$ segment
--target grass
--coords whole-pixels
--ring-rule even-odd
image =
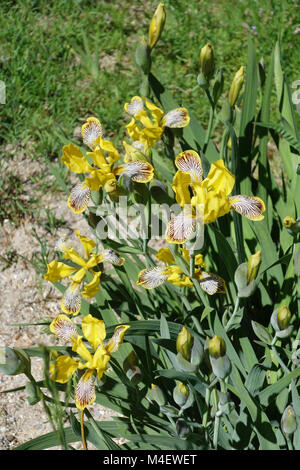
[[[0,145],[10,144],[21,147],[25,150],[33,145],[32,158],[40,160],[45,156],[54,161],[60,156],[62,145],[77,138],[73,136],[74,131],[88,115],[99,116],[107,137],[116,140],[123,137],[122,125],[127,122],[123,110],[124,103],[139,92],[140,76],[134,62],[134,54],[137,43],[142,34],[147,34],[149,23],[158,1],[137,1],[126,0],[110,1],[88,0],[26,0],[8,1],[0,3],[0,79],[6,83],[6,105],[0,105]],[[199,53],[202,46],[209,41],[213,46],[218,67],[224,66],[226,93],[237,68],[246,63],[247,37],[251,34],[256,44],[258,57],[263,56],[267,64],[279,30],[282,34],[284,62],[291,82],[299,78],[300,58],[298,53],[300,42],[300,34],[295,34],[296,28],[300,26],[300,6],[298,1],[276,0],[231,1],[223,0],[218,2],[179,0],[165,0],[167,20],[164,32],[155,50],[152,71],[159,76],[163,83],[170,84],[170,88],[179,103],[184,102],[188,104],[203,125],[207,127],[209,109],[204,92],[196,87],[196,77],[199,71]],[[1,186],[11,184],[10,175],[1,173]],[[14,207],[5,217],[14,219]],[[15,191],[19,191],[19,182],[15,180]]]

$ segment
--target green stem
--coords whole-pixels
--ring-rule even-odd
[[[234,319],[238,310],[240,303],[240,297],[237,296],[236,299],[235,303],[234,310],[230,318],[225,327],[225,331],[228,331],[229,328],[233,322]]]
[[[203,148],[203,153],[205,153],[207,149],[209,142],[212,130],[214,117],[214,104],[209,91],[208,89],[205,91],[211,106],[210,108],[210,112],[208,128],[206,134],[205,140]]]
[[[208,386],[206,389],[205,399],[206,409],[206,410],[203,416],[202,422],[203,428],[206,428],[207,424],[209,411],[210,407],[210,402],[211,390]]]
[[[213,447],[216,451],[217,450],[218,444],[218,437],[220,422],[220,418],[219,416],[215,416],[214,430],[213,441]]]
[[[285,373],[288,374],[290,373],[290,370],[288,368],[281,359],[275,347],[276,346],[272,346],[271,348],[274,355],[279,364]]]

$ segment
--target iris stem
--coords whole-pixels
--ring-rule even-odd
[[[281,359],[275,347],[273,345],[271,348],[274,355],[279,364],[283,370],[286,374],[290,373],[290,370],[288,368]]]
[[[86,441],[85,437],[84,426],[84,410],[81,410],[80,420],[81,422],[81,436],[84,450],[88,450]]]
[[[206,406],[206,410],[203,416],[202,422],[203,428],[206,428],[207,424],[209,411],[210,407],[210,400],[211,390],[208,386],[206,389],[205,400]]]
[[[210,112],[208,128],[206,134],[205,140],[203,148],[203,153],[205,153],[209,142],[212,130],[214,117],[214,104],[211,96],[209,90],[205,90],[207,96],[211,106],[210,108]]]
[[[240,297],[238,296],[237,295],[235,303],[234,310],[230,318],[225,327],[225,331],[229,331],[228,330],[232,323],[235,317],[239,307],[240,303]]]

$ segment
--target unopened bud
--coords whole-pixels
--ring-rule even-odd
[[[256,279],[258,270],[261,263],[261,251],[259,250],[253,255],[251,255],[248,261],[247,268],[248,275],[247,282],[249,285],[252,280]]]
[[[213,338],[209,340],[208,345],[209,353],[210,357],[217,358],[224,356],[226,353],[226,345],[224,339],[218,336],[214,336]]]
[[[235,107],[234,106],[239,96],[241,90],[244,83],[244,67],[242,66],[236,73],[234,78],[232,82],[228,97],[228,100],[231,107]]]
[[[297,428],[296,416],[293,407],[289,405],[285,410],[283,413],[281,421],[281,426],[283,433],[287,436],[289,436],[295,432]]]
[[[178,334],[176,342],[176,346],[177,352],[182,354],[183,358],[189,361],[191,357],[191,350],[194,342],[194,338],[193,337],[188,330],[184,327],[183,327],[179,334]]]
[[[289,325],[291,317],[291,313],[289,309],[284,305],[280,307],[277,314],[277,323],[279,327],[280,330],[285,330]]]
[[[214,55],[212,47],[210,43],[208,43],[201,49],[200,56],[200,62],[201,70],[203,74],[206,79],[210,79],[212,77],[214,70],[215,65],[214,60]]]
[[[285,228],[292,234],[296,234],[300,232],[300,218],[297,219],[297,221],[294,217],[290,216],[288,216],[283,219],[284,224]]]
[[[154,401],[160,406],[164,406],[166,403],[166,398],[164,393],[157,385],[153,384],[151,384],[151,394]]]
[[[162,33],[164,26],[166,18],[166,15],[164,7],[164,3],[161,2],[156,9],[156,10],[152,18],[149,29],[149,40],[148,38],[149,45],[151,49],[155,46],[159,39]]]
[[[188,399],[189,395],[189,390],[187,386],[181,382],[179,382],[176,386],[173,391],[173,397],[176,404],[181,407],[185,404]]]

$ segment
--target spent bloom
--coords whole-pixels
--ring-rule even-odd
[[[62,383],[68,382],[76,371],[84,371],[77,384],[75,391],[75,403],[77,407],[82,410],[89,405],[94,402],[96,398],[94,382],[95,374],[100,381],[107,368],[111,354],[117,351],[122,343],[125,332],[131,327],[127,325],[120,325],[115,328],[113,336],[106,342],[106,331],[104,321],[97,319],[91,315],[85,316],[81,323],[81,328],[84,336],[90,344],[92,351],[84,344],[82,336],[78,335],[76,326],[69,317],[63,314],[59,314],[53,321],[50,326],[51,332],[64,341],[72,343],[72,351],[76,353],[79,357],[74,358],[68,355],[62,355],[57,357],[54,363],[50,364],[50,372],[51,378],[57,382]]]
[[[103,250],[98,253],[94,253],[96,242],[80,234],[80,230],[75,230],[75,234],[80,240],[85,256],[81,256],[74,248],[66,244],[64,239],[59,240],[56,246],[57,251],[63,252],[64,259],[71,261],[72,265],[67,264],[56,260],[54,260],[47,265],[47,272],[44,276],[45,279],[54,283],[65,278],[69,278],[70,283],[63,296],[61,303],[61,308],[64,313],[76,315],[79,313],[81,305],[81,297],[90,298],[95,296],[99,289],[101,271],[96,270],[97,265],[106,261],[111,262],[113,265],[122,266],[125,260],[117,253],[109,249]],[[92,274],[92,280],[84,284],[88,272]]]

